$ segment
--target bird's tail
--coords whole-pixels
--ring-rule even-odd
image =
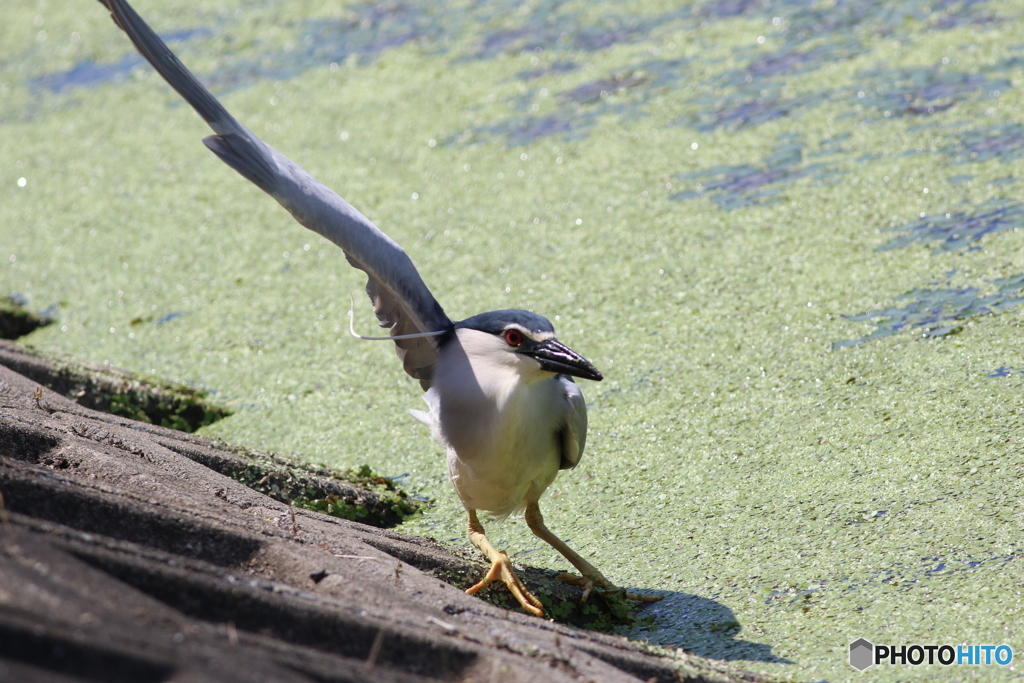
[[[428,412],[414,409],[409,409],[410,415],[423,424],[433,430],[435,426],[435,422],[432,416]]]
[[[110,10],[113,20],[128,36],[138,50],[175,91],[181,95],[217,134],[203,139],[207,147],[232,168],[266,192],[274,196],[278,175],[271,150],[234,118],[214,96],[178,59],[162,40],[125,0],[99,0]]]

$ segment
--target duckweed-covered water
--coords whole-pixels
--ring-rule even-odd
[[[639,3],[478,0],[363,2],[138,0],[136,8],[245,124],[335,189],[404,246],[452,318],[505,307],[529,308],[552,318],[561,339],[592,360],[607,379],[586,385],[591,429],[582,466],[559,477],[543,501],[550,527],[622,585],[661,591],[666,600],[645,610],[654,620],[623,634],[798,680],[1001,680],[1017,677],[1017,666],[888,666],[859,674],[847,664],[847,645],[859,637],[886,644],[1008,644],[1022,657],[1022,559],[1024,219],[1023,210],[1024,15],[1018,2],[947,0]],[[143,62],[97,2],[30,0],[6,8],[0,44],[0,295],[17,295],[58,321],[23,340],[37,347],[208,389],[235,414],[203,431],[216,437],[343,467],[370,463],[434,505],[402,530],[464,545],[464,517],[446,476],[441,452],[406,410],[421,407],[419,386],[402,372],[389,344],[357,341],[347,334],[349,294],[357,294],[357,330],[370,334],[373,316],[360,293],[364,280],[340,254],[216,159],[198,141],[210,131]],[[567,564],[514,519],[488,527],[494,543],[536,567],[564,568]]]

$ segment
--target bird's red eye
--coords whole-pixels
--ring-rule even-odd
[[[504,336],[505,340],[510,346],[517,347],[521,345],[523,341],[523,337],[522,333],[514,329],[510,329],[505,332]]]

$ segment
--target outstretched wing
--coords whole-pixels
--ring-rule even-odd
[[[196,111],[217,134],[202,140],[218,157],[285,207],[301,224],[337,244],[344,252],[350,264],[368,275],[367,291],[381,326],[389,329],[392,336],[448,330],[453,324],[428,289],[404,250],[343,199],[290,160],[266,144],[238,122],[176,57],[155,33],[124,0],[100,0],[111,12],[113,19],[155,69]],[[395,340],[398,354],[407,372],[428,389],[437,352],[438,336]]]
[[[561,460],[560,469],[572,469],[578,464],[584,452],[587,430],[587,415],[585,401],[581,390],[572,378],[566,375],[557,375],[556,380],[563,392],[566,402],[566,406],[564,410],[565,422],[559,433],[561,450]]]

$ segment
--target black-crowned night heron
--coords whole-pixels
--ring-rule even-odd
[[[474,593],[500,577],[527,611],[541,616],[543,607],[516,576],[506,554],[495,549],[487,539],[476,512],[483,509],[500,517],[524,509],[529,528],[576,566],[582,577],[564,574],[562,579],[584,587],[584,600],[593,587],[614,588],[601,573],[545,527],[538,501],[560,470],[575,467],[583,454],[587,425],[584,397],[572,377],[601,381],[602,375],[585,359],[555,339],[552,324],[542,316],[522,310],[505,310],[480,314],[459,322],[451,321],[429,291],[405,252],[348,203],[242,126],[184,66],[124,0],[101,0],[141,53],[217,133],[203,141],[223,161],[282,204],[302,224],[340,246],[351,265],[368,274],[367,290],[382,328],[388,328],[407,373],[421,382],[430,412],[412,412],[431,427],[433,436],[446,448],[450,477],[469,517],[469,537],[493,565],[485,578],[466,592]],[[631,598],[650,602],[658,598],[627,594]]]

